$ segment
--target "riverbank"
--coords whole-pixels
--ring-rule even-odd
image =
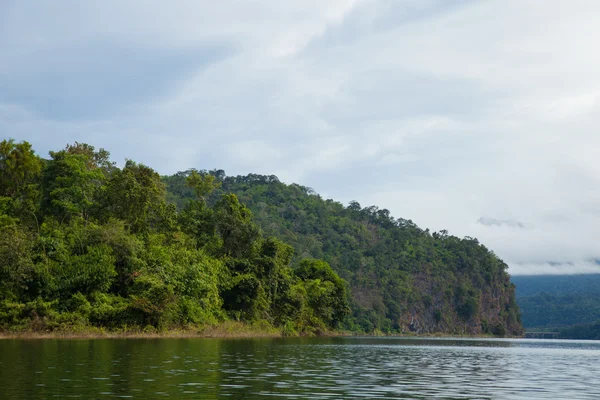
[[[296,333],[290,334],[274,327],[263,324],[247,324],[239,322],[227,321],[216,325],[183,329],[157,330],[148,328],[143,330],[139,329],[132,329],[110,330],[92,327],[72,330],[36,331],[8,331],[0,332],[0,340],[14,339],[139,339],[184,338],[268,338],[321,336],[322,337],[364,336],[369,337],[438,338],[474,338],[481,339],[495,337],[491,335],[462,335],[443,333],[428,333],[422,334],[408,333],[384,334],[380,332],[372,334],[368,334],[344,331],[333,331],[319,332],[314,334]],[[510,338],[520,338],[518,337],[506,337]]]
[[[22,331],[8,331],[0,332],[0,340],[5,339],[128,339],[179,338],[273,338],[291,336],[350,336],[349,332],[335,331],[320,332],[312,335],[283,332],[282,328],[277,328],[264,324],[247,324],[239,322],[227,321],[217,325],[181,329],[157,330],[152,328],[142,329],[129,329],[111,330],[100,328],[89,327],[73,330],[35,331],[30,330]]]

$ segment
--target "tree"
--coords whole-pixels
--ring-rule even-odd
[[[0,227],[0,298],[8,298],[10,294],[22,297],[28,292],[28,283],[33,273],[34,267],[32,259],[32,249],[31,238],[26,231],[19,229],[15,226]]]
[[[13,139],[0,141],[0,196],[15,198],[28,193],[28,186],[39,183],[38,181],[42,168],[42,161],[35,153],[28,142],[15,143]]]
[[[28,142],[15,143],[13,139],[0,141],[0,214],[2,214],[23,220],[28,220],[35,216],[41,196],[39,186],[43,164],[41,159],[37,156]]]
[[[94,146],[84,143],[75,142],[73,145],[67,145],[66,150],[67,153],[77,155],[83,155],[86,160],[86,165],[88,169],[100,168],[106,174],[108,174],[116,168],[115,163],[110,160],[110,153],[101,147],[97,152]]]
[[[175,209],[166,203],[166,191],[159,174],[149,167],[128,160],[123,168],[114,170],[109,179],[106,190],[105,201],[105,214],[124,220],[133,233],[146,232],[160,225],[169,226],[174,223]]]
[[[216,228],[217,234],[223,239],[223,246],[222,250],[224,255],[236,258],[242,258],[250,256],[256,241],[260,234],[258,227],[252,221],[252,213],[247,207],[240,203],[237,197],[233,193],[222,197],[220,201],[214,206]]]
[[[186,178],[186,186],[193,189],[198,199],[189,200],[179,215],[179,220],[182,230],[196,238],[196,244],[198,248],[208,245],[211,247],[219,246],[216,243],[214,213],[212,209],[206,205],[206,197],[220,186],[220,182],[215,181],[215,176],[204,173],[200,174],[195,170],[191,170]]]
[[[346,287],[346,283],[325,261],[312,259],[305,259],[300,263],[299,267],[294,270],[295,275],[306,282],[309,303],[312,307],[317,315],[329,326],[334,327],[341,323],[350,312]]]
[[[43,182],[44,188],[44,207],[46,212],[61,221],[67,221],[76,216],[87,221],[91,216],[92,212],[96,205],[97,198],[106,179],[102,171],[94,167],[90,160],[89,155],[80,153],[73,153],[66,150],[50,153],[51,158],[44,172]]]
[[[216,178],[215,176],[208,174],[199,174],[196,170],[192,170],[190,174],[186,180],[188,186],[193,188],[200,202],[205,202],[205,197],[211,193],[221,185],[221,183],[215,180]]]

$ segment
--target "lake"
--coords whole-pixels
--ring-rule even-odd
[[[29,399],[66,398],[101,399],[116,398],[150,399],[168,397],[179,399],[454,399],[600,399],[600,342],[590,341],[399,338],[291,338],[287,339],[132,339],[80,340],[0,340],[0,399]]]

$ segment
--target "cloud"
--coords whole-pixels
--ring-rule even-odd
[[[230,174],[261,173],[278,175],[283,181],[300,183],[341,201],[358,200],[362,205],[375,204],[432,230],[448,229],[452,234],[476,237],[509,263],[511,273],[589,271],[600,256],[595,238],[600,234],[600,163],[598,159],[600,115],[600,54],[596,50],[600,4],[584,0],[563,1],[509,0],[375,0],[207,1],[174,0],[168,4],[157,0],[62,1],[59,5],[38,0],[0,1],[0,136],[30,141],[42,155],[76,140],[109,149],[118,163],[129,157],[167,174],[189,168],[223,168]]]
[[[504,226],[514,228],[524,229],[526,227],[523,223],[513,219],[501,220],[486,216],[480,218],[477,222],[482,225],[490,227],[500,227]]]
[[[186,76],[191,76],[207,66],[231,55],[232,49],[225,44],[207,44],[186,52],[175,49],[127,47],[118,42],[106,41],[93,41],[63,46],[49,46],[33,54],[25,54],[4,67],[0,103],[27,104],[28,108],[40,116],[60,120],[76,120],[99,119],[127,114],[129,106],[138,102],[146,103],[166,95],[177,87]],[[39,58],[48,60],[42,70],[39,65]]]
[[[564,275],[587,274],[600,274],[600,267],[595,261],[579,261],[572,263],[561,263],[549,262],[532,264],[524,263],[517,263],[512,265],[511,269],[511,273],[515,275]]]

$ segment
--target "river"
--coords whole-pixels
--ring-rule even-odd
[[[506,399],[600,399],[600,341],[590,341],[399,338],[291,338],[287,339],[117,339],[95,340],[0,340],[0,399],[29,399],[66,398],[101,399],[118,398],[150,399],[167,397],[181,399]]]

